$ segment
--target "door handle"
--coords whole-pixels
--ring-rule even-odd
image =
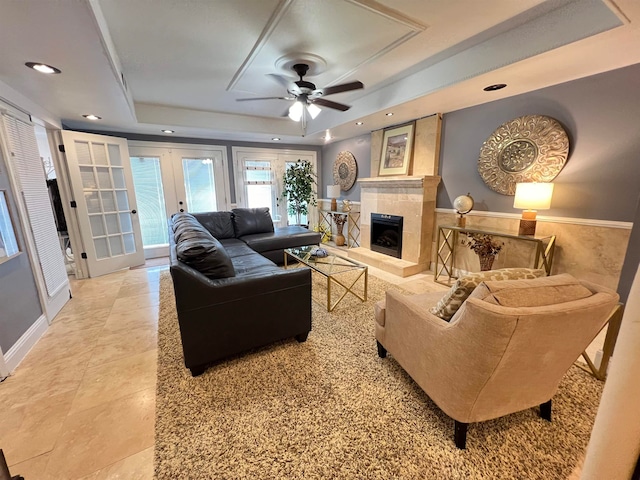
[[[137,210],[133,209],[131,212],[132,214],[136,214],[137,212]]]

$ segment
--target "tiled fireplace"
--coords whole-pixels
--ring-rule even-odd
[[[350,251],[349,256],[395,274],[403,276],[412,275],[429,268],[431,257],[432,238],[434,226],[437,187],[440,181],[440,176],[409,176],[405,177],[384,177],[364,178],[358,180],[361,187],[361,247]],[[397,259],[371,250],[371,217],[372,213],[403,217],[402,242],[401,258]]]

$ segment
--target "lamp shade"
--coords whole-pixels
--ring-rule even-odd
[[[288,117],[295,121],[300,121],[303,113],[303,104],[299,101],[295,101],[291,107],[290,106]]]
[[[542,210],[550,208],[553,189],[553,183],[541,183],[531,182],[529,183],[517,183],[514,202],[514,208],[534,210]]]
[[[327,197],[331,199],[340,197],[341,188],[340,185],[328,185],[327,188]]]

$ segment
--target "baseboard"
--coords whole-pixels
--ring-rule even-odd
[[[13,372],[18,365],[35,345],[48,328],[48,323],[45,315],[44,314],[39,317],[11,348],[9,349],[5,355],[5,360],[6,366],[9,372]]]

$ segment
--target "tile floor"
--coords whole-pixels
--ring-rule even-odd
[[[73,297],[54,320],[45,334],[11,376],[0,385],[0,446],[4,452],[13,475],[20,474],[27,480],[152,479],[157,355],[158,286],[160,273],[168,267],[155,260],[149,268],[126,270],[94,279],[71,281]],[[403,279],[370,266],[369,273],[390,283],[400,284],[410,292],[446,291],[447,287],[433,283],[432,274],[424,273]]]

